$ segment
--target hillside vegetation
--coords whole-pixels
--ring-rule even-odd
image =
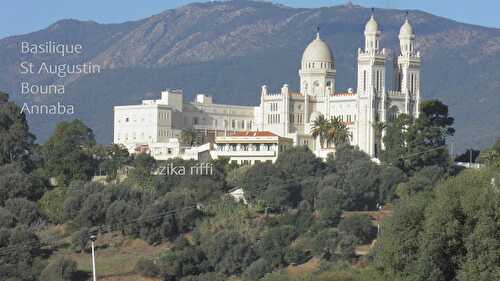
[[[306,147],[296,146],[282,153],[275,163],[264,163],[248,166],[231,165],[227,159],[212,161],[214,173],[210,175],[162,176],[154,171],[165,165],[190,167],[199,163],[177,159],[159,163],[146,154],[129,155],[125,149],[117,145],[107,146],[96,144],[93,131],[79,120],[59,123],[53,135],[43,145],[35,145],[24,115],[6,94],[0,93],[0,279],[22,281],[86,280],[91,276],[89,236],[96,235],[99,280],[130,280],[209,281],[227,280],[260,281],[339,280],[344,281],[393,280],[446,281],[498,280],[500,269],[500,186],[500,140],[479,155],[486,167],[475,171],[464,171],[452,165],[446,147],[446,137],[453,133],[453,118],[449,117],[447,107],[438,101],[424,102],[419,118],[412,120],[402,114],[394,124],[388,124],[381,164],[376,164],[365,153],[347,144],[338,143],[335,154],[322,161]],[[237,202],[226,193],[235,186],[243,188],[247,202]],[[91,180],[97,171],[107,175],[103,183]]]

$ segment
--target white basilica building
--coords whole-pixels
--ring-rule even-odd
[[[311,135],[312,124],[318,116],[323,115],[328,119],[335,116],[346,123],[352,135],[350,143],[373,157],[377,157],[382,145],[375,135],[374,124],[378,122],[389,123],[401,112],[417,118],[420,102],[420,54],[415,49],[415,36],[407,17],[399,32],[400,49],[394,73],[394,89],[386,88],[386,65],[388,53],[381,45],[380,40],[381,33],[373,14],[364,28],[365,46],[357,49],[357,84],[356,91],[351,89],[341,92],[336,90],[336,66],[333,54],[327,43],[321,39],[319,32],[304,50],[298,73],[300,78],[300,89],[294,91],[285,84],[279,92],[271,92],[264,84],[260,96],[260,105],[256,106],[229,105],[213,103],[212,97],[200,94],[191,102],[184,101],[182,90],[163,91],[159,100],[145,100],[138,105],[114,106],[114,143],[126,145],[129,149],[141,146],[156,147],[157,151],[150,151],[155,156],[179,150],[168,145],[176,142],[171,140],[180,138],[182,130],[197,130],[200,143],[214,143],[217,147],[217,138],[228,136],[240,131],[264,131],[292,141],[294,145],[306,145],[320,157],[332,149],[320,147],[318,139],[314,140]]]

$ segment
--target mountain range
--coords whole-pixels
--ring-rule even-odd
[[[45,141],[59,121],[75,118],[80,118],[93,129],[99,142],[108,143],[112,142],[113,106],[138,103],[143,99],[157,98],[163,89],[183,88],[186,99],[192,99],[196,93],[210,94],[219,103],[256,105],[260,97],[260,86],[265,84],[275,92],[286,82],[293,90],[298,88],[298,69],[302,51],[315,34],[316,26],[320,27],[321,36],[331,47],[335,58],[337,71],[337,92],[356,87],[356,50],[363,45],[363,28],[371,13],[370,9],[352,4],[317,8],[294,8],[267,2],[241,0],[195,3],[166,11],[141,20],[114,24],[100,24],[95,22],[70,19],[61,20],[42,30],[27,34],[0,39],[0,90],[10,93],[13,100],[21,104],[28,102],[33,104],[62,102],[75,105],[75,115],[29,115],[30,126],[41,142]],[[500,30],[462,23],[416,10],[410,10],[409,17],[417,37],[416,45],[423,59],[422,72],[423,99],[439,99],[448,104],[455,121],[456,134],[452,141],[456,143],[457,150],[473,147],[480,148],[491,144],[500,134]],[[407,11],[387,9],[375,9],[375,16],[382,32],[381,46],[387,49],[391,59],[388,63],[388,86],[392,85],[392,59],[398,51],[398,33]],[[77,64],[92,62],[101,66],[101,73],[88,75],[72,75],[62,78],[52,75],[33,75],[21,74],[20,65],[23,61],[54,64]],[[35,56],[20,53],[21,42],[40,43],[52,41],[68,44],[80,44],[84,47],[81,55],[63,57],[53,54]],[[53,83],[65,85],[65,95],[22,95],[20,82],[44,85]]]

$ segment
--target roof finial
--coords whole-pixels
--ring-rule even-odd
[[[317,29],[316,38],[319,39],[320,37],[319,33],[320,31],[320,26],[318,25],[316,29]]]
[[[409,13],[407,10],[405,14],[405,18],[408,22]]]

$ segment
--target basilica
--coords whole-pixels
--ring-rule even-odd
[[[140,105],[114,106],[114,142],[125,145],[130,149],[140,146],[171,151],[172,141],[180,138],[183,130],[193,130],[198,132],[199,143],[217,143],[216,139],[233,135],[246,136],[247,141],[250,136],[257,136],[256,132],[267,132],[263,135],[274,136],[288,140],[295,145],[306,145],[318,155],[326,153],[332,148],[324,148],[319,145],[319,141],[311,136],[312,124],[321,114],[326,118],[337,117],[347,125],[351,134],[350,143],[373,157],[377,157],[383,146],[374,126],[378,122],[389,123],[402,113],[417,117],[420,103],[420,54],[415,48],[415,35],[407,17],[402,25],[399,34],[400,49],[391,78],[385,76],[388,53],[382,46],[380,40],[381,32],[373,13],[364,27],[364,46],[357,49],[357,83],[356,90],[336,91],[336,63],[330,47],[321,37],[319,31],[303,52],[298,72],[300,79],[300,89],[292,90],[286,83],[278,92],[273,92],[264,85],[261,89],[259,106],[249,106],[218,104],[213,102],[212,97],[201,94],[197,95],[195,101],[184,101],[182,90],[167,90],[161,93],[161,98],[156,100],[144,100]],[[394,79],[394,89],[388,89],[385,82],[389,79]]]

